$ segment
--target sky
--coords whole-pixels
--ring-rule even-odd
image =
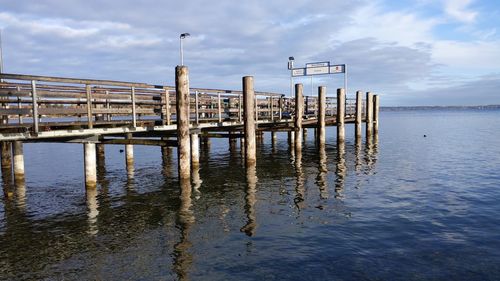
[[[477,105],[500,104],[500,2],[496,0],[386,0],[292,0],[249,0],[245,1],[223,0],[212,1],[194,0],[172,1],[82,0],[0,0],[0,26],[2,38],[4,72],[11,73],[142,82],[153,84],[174,85],[174,68],[180,63],[179,48],[179,34],[187,32],[192,35],[184,40],[184,64],[189,67],[191,87],[241,89],[241,77],[248,75],[254,76],[256,90],[290,94],[290,72],[287,68],[288,56],[295,56],[295,67],[302,67],[308,62],[327,61],[333,64],[346,64],[348,72],[348,97],[354,97],[356,90],[369,91],[380,95],[382,106],[413,105]],[[295,78],[294,83],[304,83],[305,94],[317,95],[317,86],[327,86],[328,95],[335,96],[336,89],[343,86],[343,74],[312,77]]]

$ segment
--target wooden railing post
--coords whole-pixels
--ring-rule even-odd
[[[132,124],[133,128],[135,128],[137,127],[136,106],[135,87],[131,87],[131,93],[132,111]]]
[[[178,167],[179,179],[185,180],[186,179],[190,179],[191,153],[190,145],[189,124],[189,72],[187,66],[176,66],[176,109],[177,123],[178,153]]]
[[[198,91],[195,91],[195,123],[198,124],[199,124],[199,95]]]
[[[282,120],[283,100],[283,96],[280,96],[279,101],[279,118],[280,122]]]
[[[170,125],[171,123],[171,118],[170,101],[170,97],[169,90],[165,90],[165,119],[166,125]]]
[[[218,110],[218,122],[221,123],[222,121],[222,116],[221,99],[221,94],[219,93],[217,93]]]
[[[92,103],[92,99],[91,86],[87,84],[86,86],[86,90],[87,108],[87,113],[88,127],[89,129],[93,128],[93,122]]]
[[[32,91],[32,104],[33,124],[33,132],[36,134],[38,134],[39,130],[39,125],[38,108],[37,99],[36,81],[34,80],[31,81]]]
[[[270,116],[270,120],[272,121],[274,120],[273,111],[273,98],[271,95],[269,98],[269,104]]]
[[[238,122],[242,123],[242,94],[239,94],[238,99],[239,99],[238,106]]]

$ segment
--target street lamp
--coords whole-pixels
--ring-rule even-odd
[[[293,69],[294,57],[290,55],[288,63],[288,68],[291,72],[290,73],[290,95],[292,98],[293,94]]]
[[[180,52],[181,66],[184,65],[183,62],[183,39],[185,39],[185,38],[190,36],[190,34],[188,33],[184,33],[180,34]]]

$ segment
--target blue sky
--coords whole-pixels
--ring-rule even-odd
[[[352,96],[356,90],[372,91],[381,95],[383,105],[457,105],[500,104],[500,5],[499,1],[455,0],[376,1],[371,0],[329,1],[234,1],[230,0],[208,1],[195,0],[175,1],[126,1],[26,0],[22,1],[0,0],[0,26],[3,36],[4,72],[71,77],[123,80],[172,85],[174,80],[174,68],[179,62],[179,33],[188,32],[193,35],[185,40],[185,64],[189,66],[192,87],[241,89],[241,76],[254,75],[256,90],[289,93],[289,72],[286,67],[288,56],[295,56],[297,66],[316,61],[329,61],[340,64],[347,63],[349,72],[348,95]],[[314,77],[313,87],[326,85],[331,96],[343,82],[342,75]],[[303,83],[309,94],[311,89],[310,79],[295,79]]]

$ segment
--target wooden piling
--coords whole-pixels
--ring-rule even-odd
[[[96,144],[96,157],[98,166],[104,166],[105,158],[105,145],[103,144]]]
[[[256,143],[255,120],[256,116],[255,107],[255,96],[253,84],[253,76],[244,76],[243,79],[243,89],[244,111],[244,118],[245,150],[245,159],[247,166],[256,162]]]
[[[366,121],[365,119],[366,127],[366,136],[368,137],[372,135],[373,125],[373,96],[371,92],[367,92],[366,95]]]
[[[373,129],[375,134],[379,133],[378,132],[379,126],[379,97],[378,95],[374,95],[373,100]]]
[[[199,140],[199,136],[197,133],[193,133],[192,135],[191,133],[191,163],[194,169],[195,168],[199,166],[200,152],[199,154],[200,147]]]
[[[86,188],[94,188],[96,187],[97,179],[96,156],[96,144],[94,143],[84,143],[84,160],[85,180],[85,184]]]
[[[318,100],[319,104],[318,119],[318,125],[317,123],[318,128],[317,141],[320,147],[325,145],[326,141],[326,131],[325,127],[326,111],[325,112],[326,106],[326,88],[325,86],[321,86],[319,87],[318,88]]]
[[[23,143],[20,141],[14,141],[12,146],[13,148],[13,157],[14,163],[13,161],[14,179],[16,180],[20,180],[24,179],[25,175],[24,162],[23,147]]]
[[[356,94],[356,100],[355,119],[355,138],[357,139],[361,138],[362,132],[362,97],[363,93],[361,91],[357,91]]]
[[[295,85],[295,118],[294,122],[295,128],[295,139],[294,141],[296,150],[297,149],[301,149],[302,147],[302,123],[304,107],[303,89],[303,85],[300,83],[296,84]]]
[[[186,179],[190,179],[190,165],[191,167],[190,159],[191,155],[190,148],[189,121],[189,72],[187,66],[176,66],[176,113],[177,119],[178,159],[178,169],[179,179],[183,180]]]
[[[345,116],[345,90],[341,88],[337,90],[337,142],[344,142],[345,140],[345,120],[344,122]]]

